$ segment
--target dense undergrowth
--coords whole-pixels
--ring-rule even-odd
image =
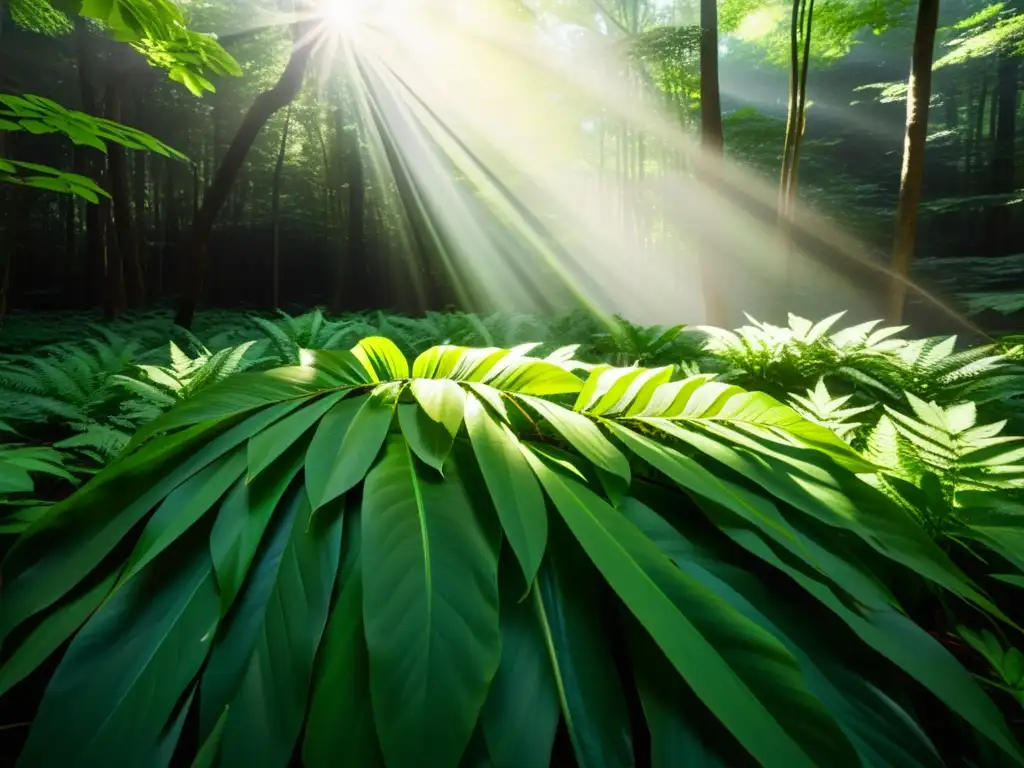
[[[450,314],[416,319],[376,314],[331,318],[316,313],[276,319],[219,314],[188,335],[157,315],[114,328],[52,328],[24,341],[12,333],[0,371],[4,445],[0,449],[5,549],[0,624],[0,692],[32,711],[46,688],[21,755],[22,765],[99,765],[115,751],[131,764],[288,765],[464,766],[628,765],[914,766],[1019,764],[1024,680],[1019,589],[1024,585],[1024,389],[1020,350],[1010,341],[965,350],[952,338],[905,340],[901,329],[791,318],[786,328],[753,322],[738,330],[605,326],[583,315],[552,319]],[[67,648],[55,673],[43,662]]]

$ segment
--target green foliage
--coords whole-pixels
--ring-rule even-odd
[[[684,97],[689,103],[699,99],[700,91],[699,53],[700,37],[700,28],[693,26],[659,26],[646,31],[634,41],[631,53],[634,57],[650,66],[658,87],[667,94]]]
[[[959,22],[952,29],[954,36],[944,44],[948,51],[936,59],[935,68],[939,68],[962,63],[1001,53],[1024,54],[1024,18],[1018,9],[1013,8],[1002,2],[997,2],[989,5],[978,12]]]
[[[963,599],[961,625],[980,612],[998,621],[1003,615],[899,504],[855,476],[877,470],[837,435],[768,395],[698,376],[677,378],[675,370],[597,366],[581,377],[569,352],[545,360],[522,349],[434,347],[409,362],[393,341],[371,336],[347,350],[305,350],[300,365],[231,375],[203,387],[140,431],[119,459],[25,532],[2,564],[5,599],[0,605],[0,691],[9,691],[69,639],[20,755],[20,765],[105,764],[112,751],[142,765],[183,748],[208,764],[288,765],[297,749],[304,765],[458,766],[477,759],[501,765],[549,764],[560,722],[580,764],[632,764],[638,739],[629,704],[639,702],[659,765],[677,765],[697,748],[716,764],[845,765],[941,765],[936,733],[979,734],[1014,762],[1023,759],[1002,715],[965,667],[911,617]],[[829,326],[793,324],[794,343],[813,347]],[[171,371],[179,385],[198,365],[174,347]],[[899,590],[891,594],[877,578],[898,571]]]

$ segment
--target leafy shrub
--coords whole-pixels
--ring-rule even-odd
[[[70,639],[43,698],[21,757],[22,766],[121,764],[164,765],[172,753],[197,764],[285,766],[298,753],[303,765],[463,766],[632,765],[646,752],[654,766],[706,765],[824,766],[871,765],[932,766],[993,756],[1024,760],[1000,710],[965,665],[919,623],[940,613],[958,627],[1007,618],[898,502],[859,478],[879,469],[832,432],[771,397],[700,375],[674,381],[675,369],[595,366],[582,379],[565,353],[539,360],[522,349],[439,347],[424,351],[410,366],[394,342],[368,337],[350,351],[305,351],[298,366],[237,374],[204,388],[140,430],[122,456],[20,538],[2,566],[0,691],[8,693]],[[1019,561],[998,566],[1022,579]]]

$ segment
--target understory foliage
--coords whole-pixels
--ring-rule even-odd
[[[255,318],[204,342],[185,333],[156,346],[157,322],[138,327],[142,345],[119,337],[56,347],[46,356],[10,362],[0,374],[1,397],[19,405],[0,452],[9,551],[0,570],[0,695],[34,710],[19,766],[135,764],[242,765],[478,766],[886,766],[1011,765],[1023,762],[1017,726],[1024,694],[1018,590],[1024,582],[1021,524],[1024,449],[1014,422],[1021,387],[1015,347],[956,348],[955,340],[901,341],[900,330],[791,319],[785,328],[754,322],[739,330],[639,328],[620,321],[438,315],[419,320],[376,314],[332,319],[314,312],[303,317]],[[107,455],[87,443],[88,430],[111,430],[123,438]],[[34,479],[68,489],[30,507]],[[84,431],[59,433],[77,419]]]

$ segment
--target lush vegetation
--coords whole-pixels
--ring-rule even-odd
[[[0,455],[9,551],[3,566],[1,691],[28,707],[45,686],[19,765],[100,764],[115,750],[130,764],[289,764],[425,765],[679,765],[696,755],[699,765],[999,765],[1022,760],[1015,732],[1024,684],[1018,622],[1024,559],[1016,534],[1024,472],[1019,424],[1022,382],[1016,345],[956,348],[954,338],[905,341],[899,328],[791,318],[787,328],[755,323],[737,330],[601,326],[584,314],[557,319],[439,314],[416,320],[381,313],[332,318],[316,312],[299,317],[200,316],[218,335],[168,338],[169,317],[136,317],[83,341],[40,346],[42,331],[64,337],[68,325],[33,323],[32,355],[8,354],[0,375],[11,441]]]

